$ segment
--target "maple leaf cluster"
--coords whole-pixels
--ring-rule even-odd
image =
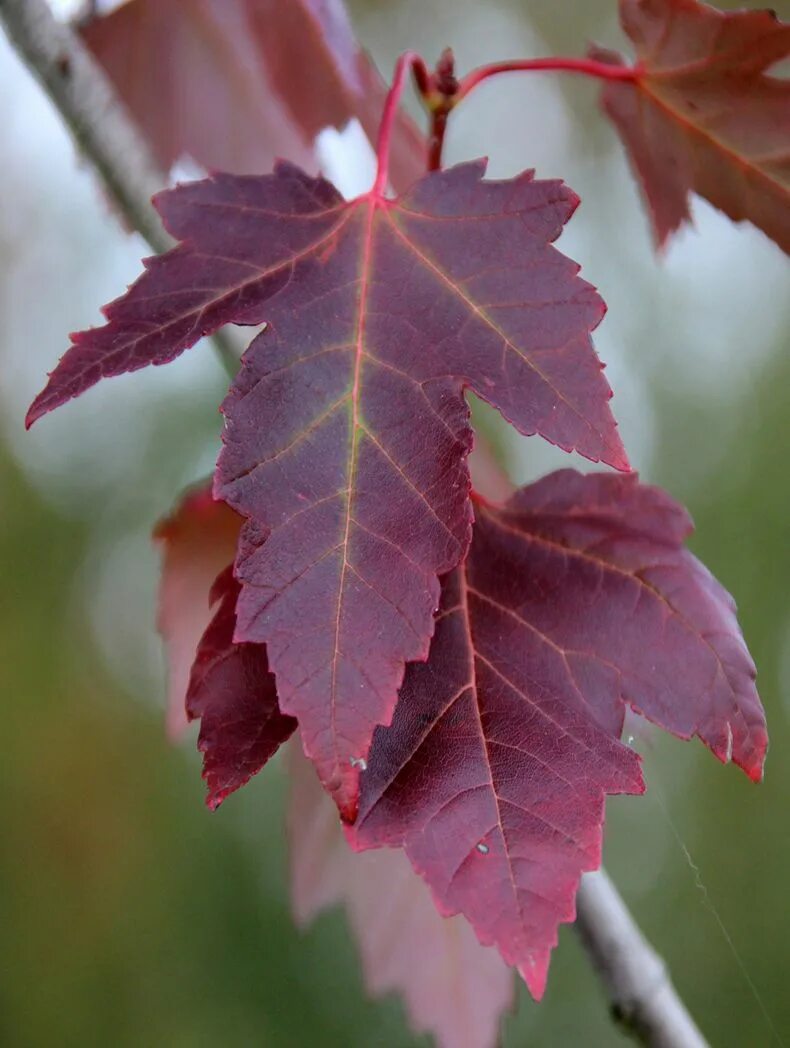
[[[685,546],[691,520],[671,497],[632,474],[609,405],[611,393],[590,339],[605,305],[554,243],[579,202],[566,184],[527,173],[506,181],[487,180],[481,161],[426,173],[393,200],[380,176],[371,192],[347,202],[326,179],[280,161],[270,175],[220,173],[161,193],[154,201],[178,247],[152,260],[128,293],[105,308],[106,326],[79,333],[30,409],[29,424],[109,376],[166,363],[225,324],[259,326],[221,408],[226,426],[213,484],[190,493],[156,533],[165,548],[160,622],[171,656],[170,730],[196,718],[211,808],[249,780],[294,732],[338,811],[353,849],[403,848],[444,916],[460,914],[541,997],[559,923],[572,920],[579,877],[599,865],[605,796],[644,791],[638,756],[619,740],[627,707],[684,739],[695,737],[759,781],[768,739],[751,663],[729,596]],[[789,87],[764,71],[790,49],[790,30],[765,13],[723,15],[692,0],[621,0],[622,18],[640,59],[630,78],[607,83],[603,98],[643,180],[659,244],[687,217],[689,190],[700,192],[735,219],[748,218],[788,249],[788,155]],[[563,469],[493,505],[472,491],[467,460],[473,444],[466,390],[491,403],[514,428],[617,470],[586,475]],[[295,101],[303,129],[338,121],[358,104],[335,74],[326,96],[312,84]],[[148,120],[150,84],[133,86],[113,55],[108,18],[85,33]],[[159,35],[170,8],[138,0],[116,12],[129,33]],[[398,123],[394,153],[405,171],[412,163],[410,125]],[[199,160],[208,148],[199,123],[179,126]],[[285,41],[298,39],[311,4],[294,5]],[[431,1027],[413,982],[404,989],[418,1023]],[[365,121],[382,106],[378,88],[361,91]],[[175,156],[174,131],[160,125],[159,155]],[[351,48],[358,75],[371,84],[373,72]],[[621,60],[598,48],[594,61],[615,67]],[[194,9],[214,18],[214,6],[206,0]],[[320,909],[321,900],[303,903],[304,915]]]

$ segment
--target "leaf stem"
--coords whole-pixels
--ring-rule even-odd
[[[416,87],[421,96],[425,97],[429,88],[429,74],[425,63],[421,56],[413,51],[407,51],[399,56],[394,71],[392,84],[387,95],[378,134],[377,152],[377,171],[375,181],[371,192],[375,196],[384,196],[388,185],[390,149],[395,117],[408,74],[413,73]]]
[[[448,118],[453,106],[459,83],[455,75],[454,55],[450,48],[446,48],[442,53],[437,63],[435,71],[429,78],[427,90],[423,92],[423,101],[431,116],[431,129],[428,146],[428,170],[432,171],[441,169],[443,147]]]
[[[431,115],[431,131],[429,136],[427,170],[432,171],[440,170],[442,163],[442,155],[445,135],[450,109],[445,107],[434,109]]]
[[[567,57],[557,57],[508,60],[483,66],[473,70],[461,79],[453,101],[455,105],[466,97],[473,89],[486,80],[503,73],[537,71],[558,71],[569,72],[606,80],[624,81],[628,82],[636,80],[640,74],[639,66],[619,66],[587,58]]]

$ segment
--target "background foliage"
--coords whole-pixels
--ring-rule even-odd
[[[278,764],[212,817],[204,809],[196,753],[168,746],[162,731],[163,672],[153,621],[157,561],[147,533],[181,486],[209,471],[217,450],[222,374],[206,347],[161,371],[118,379],[23,437],[21,413],[71,331],[98,321],[97,307],[136,275],[142,247],[120,233],[47,104],[3,43],[0,47],[0,126],[6,128],[0,234],[0,682],[4,716],[0,869],[0,1042],[10,1045],[248,1045],[397,1046],[415,1043],[397,1001],[367,1002],[357,959],[341,914],[333,913],[302,937],[289,919],[282,810],[285,782]],[[694,549],[737,597],[745,633],[756,661],[772,739],[765,784],[757,789],[694,747],[640,734],[635,743],[646,757],[647,800],[610,800],[606,863],[712,1043],[769,1045],[771,1033],[705,899],[712,900],[781,1035],[790,1037],[787,971],[790,760],[790,570],[788,467],[790,447],[790,300],[786,259],[759,232],[738,228],[697,201],[697,232],[684,232],[661,262],[653,258],[645,219],[615,135],[595,116],[595,85],[530,76],[489,85],[465,105],[448,140],[448,161],[489,153],[493,176],[534,165],[542,177],[565,177],[584,201],[561,243],[602,291],[611,311],[595,341],[606,362],[626,446],[645,478],[662,484],[689,506],[699,527]],[[516,0],[478,5],[469,0],[351,2],[359,34],[386,72],[406,45],[432,56],[447,42],[454,44],[460,69],[507,55],[581,52],[588,37],[618,44],[615,4],[607,0]],[[610,1046],[620,1041],[572,931],[565,927],[541,1007],[519,991],[517,1014],[505,1023],[505,1044]],[[516,481],[568,462],[568,457],[501,431],[500,448]],[[678,836],[699,868],[700,890]]]

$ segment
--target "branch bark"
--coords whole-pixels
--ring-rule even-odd
[[[48,93],[74,137],[77,145],[100,175],[108,192],[130,226],[141,234],[156,252],[171,248],[173,242],[161,224],[150,198],[168,182],[104,73],[70,27],[55,20],[45,0],[0,0],[0,18],[13,45]],[[675,991],[662,961],[640,932],[620,896],[604,871],[584,876],[577,900],[578,917],[576,926],[610,997],[613,1014],[650,1048],[706,1048],[705,1041]],[[217,346],[226,366],[235,370],[239,356],[227,336]]]
[[[108,192],[130,226],[142,234],[157,252],[166,251],[174,243],[164,229],[150,201],[152,196],[166,185],[167,181],[116,94],[104,72],[69,26],[56,20],[45,0],[0,0],[0,14],[11,42],[45,89],[69,128],[78,146],[100,175]]]
[[[665,964],[642,934],[615,887],[604,870],[584,875],[577,897],[577,930],[609,997],[613,1017],[650,1048],[707,1048],[707,1043],[674,988]]]
[[[145,141],[129,116],[104,72],[73,30],[55,18],[45,0],[0,0],[0,20],[19,55],[41,83],[71,132],[78,147],[100,176],[109,195],[129,226],[141,234],[155,252],[164,252],[175,243],[164,228],[151,202],[152,196],[167,185],[167,177],[159,169]],[[232,376],[238,367],[239,353],[228,334],[221,332],[212,339],[224,365]]]

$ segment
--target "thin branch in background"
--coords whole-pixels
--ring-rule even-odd
[[[129,117],[104,72],[72,29],[55,18],[45,0],[0,0],[0,18],[14,47],[45,89],[71,132],[79,149],[98,172],[109,195],[128,226],[141,234],[155,252],[164,252],[175,243],[164,228],[151,202],[152,195],[167,186],[167,178],[159,169],[146,143]],[[225,368],[232,377],[238,368],[239,353],[226,333],[221,332],[212,339]]]
[[[575,926],[609,997],[613,1017],[627,1030],[651,1048],[707,1048],[707,1043],[675,990],[663,961],[641,933],[620,895],[604,870],[584,875],[577,897],[577,918]]]
[[[106,77],[75,33],[54,18],[45,0],[0,0],[0,19],[17,51],[42,83],[83,152],[101,176],[110,195],[131,227],[139,231],[157,252],[173,246],[149,200],[167,183]],[[614,1014],[646,1044],[656,1048],[705,1048],[706,1043],[671,984],[662,961],[641,934],[614,886],[603,871],[583,877],[577,901],[577,928],[608,993]],[[220,351],[227,366],[234,371],[239,359],[229,340],[224,340]]]

